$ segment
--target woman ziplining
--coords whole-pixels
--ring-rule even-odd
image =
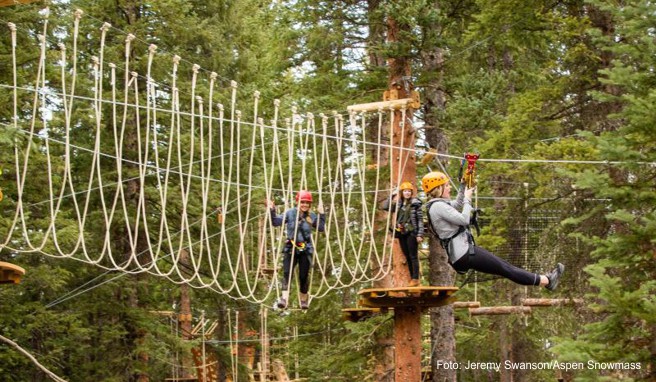
[[[430,199],[426,206],[429,228],[440,241],[448,256],[448,263],[459,273],[464,273],[471,269],[485,273],[501,276],[522,285],[542,286],[551,291],[555,290],[564,271],[564,265],[558,262],[554,269],[546,275],[535,274],[515,266],[496,256],[484,248],[474,245],[473,237],[469,230],[470,218],[472,211],[471,198],[475,187],[466,187],[462,182],[455,201],[450,199],[451,186],[448,178],[443,172],[434,171],[429,173],[422,178],[422,188]]]
[[[397,196],[398,192],[393,192],[389,199],[385,200],[381,208],[387,211],[393,211],[396,215],[396,222],[393,229],[394,237],[398,239],[401,249],[406,259],[411,279],[408,286],[415,287],[421,285],[419,270],[418,245],[423,241],[424,229],[422,211],[421,207],[423,203],[417,198],[413,197],[413,185],[408,181],[401,183],[399,189],[401,196],[398,202],[394,200]]]
[[[282,295],[277,304],[278,308],[286,309],[289,301],[289,288],[293,268],[298,264],[299,270],[299,281],[300,303],[301,309],[308,309],[309,305],[309,272],[311,268],[314,249],[312,238],[312,230],[315,229],[319,232],[324,232],[325,224],[325,215],[322,203],[317,206],[318,215],[309,210],[313,201],[310,191],[302,190],[297,193],[295,200],[297,205],[281,215],[277,215],[275,203],[269,199],[267,206],[270,210],[271,218],[273,226],[281,226],[285,223],[285,231],[287,239],[283,251],[283,268]]]

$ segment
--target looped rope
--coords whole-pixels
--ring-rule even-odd
[[[7,25],[12,32],[13,85],[3,86],[13,89],[13,129],[21,130],[28,139],[14,146],[14,187],[3,186],[5,198],[15,202],[15,213],[8,230],[0,232],[0,247],[14,251],[43,253],[55,257],[67,257],[126,274],[147,273],[260,304],[279,291],[277,283],[263,283],[263,268],[278,266],[286,239],[285,230],[272,226],[268,211],[262,208],[261,199],[280,200],[284,209],[293,208],[293,197],[299,189],[311,189],[326,211],[325,233],[312,233],[316,269],[311,276],[311,296],[320,298],[335,289],[380,279],[390,271],[390,240],[375,240],[378,189],[368,190],[369,184],[384,184],[381,168],[371,171],[371,162],[378,163],[387,149],[384,114],[350,116],[347,122],[336,110],[330,115],[301,112],[299,107],[275,99],[272,105],[262,104],[260,91],[253,91],[250,101],[241,99],[239,85],[232,80],[228,89],[219,88],[217,73],[205,73],[197,64],[189,67],[174,55],[165,70],[155,70],[167,62],[154,44],[148,44],[146,74],[139,73],[133,65],[133,45],[141,42],[132,34],[124,39],[124,64],[105,62],[105,43],[112,26],[104,22],[98,29],[99,50],[88,56],[90,67],[78,67],[78,59],[87,54],[78,50],[79,26],[83,13],[76,14],[71,39],[60,47],[60,72],[46,71],[48,38],[47,18],[39,40],[40,58],[31,78],[18,78],[17,64],[16,25]],[[31,96],[34,105],[27,121],[22,122],[18,105],[25,96]],[[46,201],[26,187],[26,179],[41,185]],[[364,133],[372,123],[379,129],[375,137],[369,139]],[[46,217],[35,220],[33,212],[45,206]],[[152,78],[158,71],[171,73],[166,79]],[[51,126],[51,121],[62,120],[62,126]],[[181,81],[179,75],[190,78],[189,84]]]

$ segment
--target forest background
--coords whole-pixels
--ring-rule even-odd
[[[656,381],[656,187],[656,124],[656,4],[650,1],[522,1],[260,0],[76,0],[49,3],[53,25],[69,27],[76,7],[92,20],[81,35],[95,33],[103,21],[148,42],[261,93],[266,100],[280,99],[314,113],[345,109],[347,105],[381,100],[387,85],[387,59],[397,57],[409,58],[412,68],[411,83],[421,95],[422,106],[415,115],[421,146],[457,155],[476,150],[485,158],[517,160],[479,162],[479,201],[487,217],[478,243],[513,257],[513,241],[527,241],[530,218],[549,216],[549,224],[539,230],[540,243],[530,254],[534,271],[547,271],[557,259],[567,265],[567,274],[555,295],[585,300],[581,306],[543,309],[529,316],[477,318],[455,311],[455,360],[482,362],[605,362],[639,364],[641,369],[517,370],[495,373],[471,370],[434,374],[434,380],[480,381],[485,380],[545,381],[557,378],[581,381]],[[19,343],[52,372],[70,381],[111,381],[162,380],[170,375],[176,354],[188,353],[192,344],[183,342],[171,330],[169,321],[150,312],[172,310],[180,295],[180,286],[145,275],[119,277],[79,262],[0,250],[0,258],[28,269],[22,284],[0,288],[0,334]],[[314,381],[389,380],[390,365],[380,361],[392,327],[389,315],[356,324],[341,321],[341,308],[354,306],[357,288],[336,292],[313,302],[308,314],[271,314],[268,329],[274,356],[283,359],[289,373]],[[222,382],[235,363],[230,351],[231,316],[239,310],[242,329],[260,330],[259,307],[204,290],[191,290],[194,318],[203,313],[220,323],[212,346],[220,361]],[[525,296],[551,296],[498,280],[464,284],[458,275],[459,300],[477,299],[487,306],[512,305]],[[10,88],[0,88],[0,166],[0,187],[9,182],[15,132],[7,127],[12,117]],[[0,344],[0,375],[6,381],[46,381],[48,377],[15,349]],[[19,40],[34,40],[43,20],[40,2],[0,8],[0,19],[33,32],[21,34]],[[441,311],[424,322],[433,342],[425,341],[426,367],[437,365]],[[9,32],[7,28],[0,36],[0,84],[11,84]],[[5,199],[0,204],[0,227],[4,236],[13,212],[10,190],[4,189]],[[386,22],[391,16],[403,26],[398,43],[386,44]],[[425,284],[441,278],[427,256],[422,258]],[[106,56],[121,57],[124,36],[116,33]],[[38,51],[18,57],[19,67],[29,71],[38,57]],[[454,173],[458,164],[446,161],[443,166]],[[238,380],[248,380],[243,366]]]

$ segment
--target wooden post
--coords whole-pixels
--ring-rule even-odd
[[[185,283],[180,285],[180,309],[178,317],[178,321],[182,339],[188,341],[192,340],[192,324],[191,303],[189,289],[189,285]],[[191,377],[192,361],[188,355],[184,354],[181,358],[181,377]],[[184,269],[188,269],[189,263],[189,252],[185,249],[181,249],[179,255],[179,261],[183,268]],[[187,271],[183,271],[187,277]]]
[[[416,381],[421,380],[421,309],[409,307],[395,310],[394,327],[395,353],[395,382]],[[399,184],[404,181],[410,181],[416,187],[415,136],[412,124],[412,109],[408,109],[405,113],[398,111],[394,112],[392,127],[390,158],[392,184]],[[411,70],[409,57],[403,53],[388,59],[389,75],[389,89],[385,98],[389,101],[397,99],[411,98],[413,88],[410,81]],[[393,250],[393,287],[406,286],[410,280],[409,271],[398,241],[394,239]],[[400,24],[391,14],[387,19],[387,41],[389,45],[395,45],[400,42],[399,37],[403,32],[408,32],[408,25]]]
[[[422,341],[420,328],[422,309],[447,305],[452,301],[452,295],[459,289],[454,287],[419,286],[421,287],[377,288],[365,289],[360,291],[360,306],[383,309],[394,309],[395,378],[394,382],[421,381],[421,359]]]
[[[405,307],[403,308],[396,308],[394,312],[395,357],[395,382],[416,381],[421,381],[421,354],[422,350],[421,331],[416,329],[421,327],[421,307]]]

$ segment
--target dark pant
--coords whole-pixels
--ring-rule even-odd
[[[307,294],[309,287],[309,273],[312,263],[311,264],[312,253],[306,250],[299,250],[290,246],[289,248],[285,248],[283,262],[283,279],[282,290],[287,290],[288,288],[290,277],[294,267],[298,264],[299,270],[299,283],[300,293]],[[291,264],[293,259],[293,265]]]
[[[419,279],[419,269],[418,248],[417,237],[412,234],[397,234],[396,237],[398,238],[401,249],[406,258],[411,278],[412,279]]]
[[[521,285],[532,285],[536,286],[540,284],[540,275],[532,273],[515,266],[496,256],[483,248],[476,246],[474,255],[465,255],[459,259],[452,265],[455,270],[459,272],[465,272],[471,269],[485,273],[501,276]]]

